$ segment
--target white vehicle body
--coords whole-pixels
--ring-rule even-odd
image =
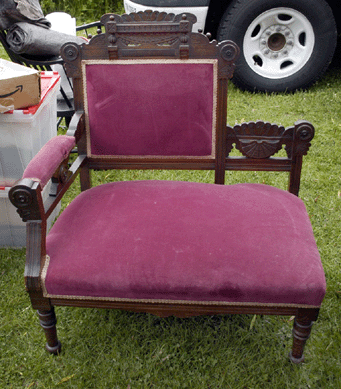
[[[197,22],[193,26],[193,31],[204,30],[208,10],[208,6],[206,7],[190,7],[186,8],[186,12],[194,14],[197,18]],[[124,8],[127,13],[136,13],[142,11],[142,12],[151,9],[151,7],[135,3],[130,0],[124,0]],[[170,13],[179,14],[185,11],[182,7],[153,7],[152,10],[154,11]]]

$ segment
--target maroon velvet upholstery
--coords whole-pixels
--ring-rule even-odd
[[[91,154],[96,155],[154,155],[177,156],[208,156],[214,154],[212,137],[214,98],[214,75],[215,63],[208,60],[200,63],[173,61],[175,63],[156,63],[148,61],[141,63],[133,64],[128,61],[118,63],[86,64],[86,91],[91,140]]]
[[[70,152],[76,144],[74,136],[60,135],[62,136],[57,136],[48,141],[34,158],[30,162],[25,170],[23,174],[23,178],[30,178],[39,181],[41,186],[44,187],[52,176],[55,171],[63,160],[68,156]]]
[[[198,183],[163,181],[135,181],[106,184],[81,193],[67,208],[54,225],[47,238],[47,253],[50,258],[44,270],[46,296],[81,296],[93,298],[121,298],[171,301],[175,300],[213,302],[320,306],[325,293],[325,278],[308,215],[302,200],[287,192],[270,186],[255,184],[242,184],[226,186]]]

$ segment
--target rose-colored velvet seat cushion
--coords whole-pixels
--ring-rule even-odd
[[[325,294],[325,277],[309,219],[303,202],[294,195],[273,187],[256,184],[241,184],[229,186],[197,183],[162,181],[135,181],[106,184],[83,192],[67,208],[54,225],[47,238],[47,253],[50,259],[43,272],[47,295],[75,296],[159,300],[207,301],[306,305],[319,306]]]

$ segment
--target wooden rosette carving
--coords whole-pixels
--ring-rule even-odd
[[[282,126],[261,121],[245,123],[240,125],[236,125],[232,128],[228,126],[228,139],[227,154],[229,154],[233,147],[233,143],[235,143],[238,150],[245,156],[249,158],[260,159],[269,158],[278,152],[282,147],[284,135],[287,130]]]

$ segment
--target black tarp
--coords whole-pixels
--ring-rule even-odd
[[[7,43],[13,51],[19,54],[26,54],[38,56],[59,56],[61,46],[65,43],[72,42],[80,44],[85,43],[85,40],[81,37],[74,36],[62,33],[49,29],[45,29],[40,26],[29,23],[20,22],[13,25],[8,31],[6,38]]]
[[[51,25],[49,21],[45,18],[40,5],[39,0],[0,0],[0,30],[6,30],[14,24],[18,22],[25,22],[34,24],[42,27],[49,28]]]
[[[6,40],[12,51],[19,54],[26,54],[36,56],[58,56],[62,45],[67,42],[74,42],[79,44],[84,43],[83,38],[78,37],[61,33],[50,29],[51,23],[45,18],[40,5],[39,0],[0,0],[0,30],[8,30]]]

